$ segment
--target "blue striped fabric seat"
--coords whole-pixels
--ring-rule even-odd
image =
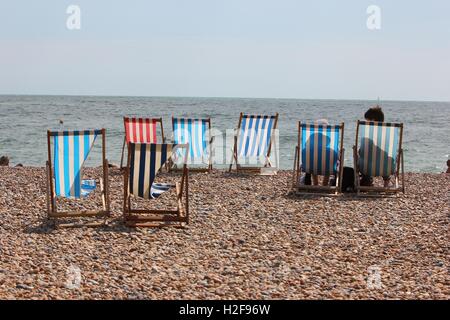
[[[308,173],[318,175],[327,175],[336,174],[338,165],[339,155],[340,129],[339,125],[304,124],[303,124],[301,124],[301,144],[300,146],[302,171]]]
[[[101,130],[85,130],[83,131],[62,131],[53,136],[54,154],[54,172],[55,192],[56,196],[76,198],[80,198],[89,194],[88,190],[93,191],[93,183],[84,184],[82,192],[82,168],[84,163],[88,156],[98,134],[101,134]]]
[[[358,152],[359,156],[358,166],[361,173],[368,176],[377,176],[388,177],[395,173],[397,169],[397,159],[399,144],[400,128],[401,124],[376,122],[361,121],[359,124],[360,148]]]
[[[161,168],[172,156],[176,149],[177,145],[175,144],[134,143],[129,143],[130,152],[129,177],[129,191],[132,195],[146,199],[154,199],[170,189],[173,185],[165,184],[158,184],[154,183],[157,174]]]
[[[209,144],[209,138],[207,137],[207,133],[209,128],[209,124],[208,120],[204,119],[173,118],[174,144],[184,144],[189,143],[189,150],[188,157],[191,162],[194,162],[195,159],[201,159],[208,158],[209,154],[208,146]]]
[[[238,134],[237,148],[237,155],[240,157],[259,157],[267,155],[269,146],[271,141],[272,133],[275,123],[276,116],[250,115],[243,115],[242,120]]]

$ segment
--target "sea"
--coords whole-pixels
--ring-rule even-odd
[[[327,119],[330,124],[345,123],[344,143],[345,151],[345,165],[353,166],[352,147],[355,142],[356,123],[370,106],[376,105],[378,101],[360,100],[325,100],[242,98],[162,97],[81,96],[43,96],[21,95],[0,95],[0,156],[5,155],[10,158],[10,165],[22,164],[26,166],[44,166],[47,159],[47,130],[75,130],[105,128],[107,133],[106,145],[108,161],[116,164],[120,162],[124,133],[123,116],[162,117],[166,138],[172,138],[171,117],[211,118],[213,128],[217,135],[215,144],[217,168],[226,167],[233,141],[224,133],[237,127],[240,112],[252,114],[274,114],[279,112],[277,152],[278,166],[282,169],[291,169],[293,165],[297,134],[298,121],[311,122],[320,119]],[[380,101],[387,122],[402,122],[404,126],[403,146],[406,172],[423,172],[438,173],[446,170],[446,163],[450,153],[450,102],[392,101]],[[86,165],[95,165],[101,157],[99,138],[92,151]]]

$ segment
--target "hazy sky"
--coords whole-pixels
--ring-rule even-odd
[[[126,1],[96,0],[41,0],[37,1],[11,0],[0,0],[0,94],[57,94],[173,96],[208,96],[363,99],[436,100],[450,101],[450,0],[445,0],[317,0],[313,1],[291,0],[130,0]],[[81,8],[81,30],[67,30],[67,6],[75,4]],[[369,30],[366,25],[368,6],[373,4],[381,7],[381,30]]]

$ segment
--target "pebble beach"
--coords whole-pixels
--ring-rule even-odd
[[[286,194],[290,171],[281,171],[275,176],[240,175],[217,171],[210,174],[192,173],[189,180],[190,202],[190,224],[183,229],[173,228],[133,229],[124,226],[121,215],[123,191],[123,177],[117,168],[110,168],[110,184],[112,216],[106,226],[95,228],[56,228],[47,220],[45,170],[38,167],[0,167],[0,299],[446,299],[450,299],[449,217],[450,174],[406,173],[406,193],[389,198],[357,198],[353,196],[323,197],[300,197]],[[61,202],[62,206],[90,209],[98,203],[98,193],[81,202]],[[157,200],[159,205],[175,205],[169,192]],[[175,174],[162,174],[164,181],[174,181],[179,177]],[[70,280],[75,269],[81,276],[75,286]],[[84,174],[95,174],[99,169],[90,168]]]

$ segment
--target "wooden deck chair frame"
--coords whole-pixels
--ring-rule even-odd
[[[339,124],[339,129],[340,135],[338,160],[339,164],[337,173],[336,174],[336,186],[325,186],[303,185],[299,185],[299,179],[302,173],[301,164],[301,157],[300,150],[302,138],[301,134],[302,130],[301,129],[302,124],[300,120],[298,123],[298,140],[297,145],[295,151],[293,173],[293,177],[292,186],[291,190],[297,195],[337,195],[341,193],[344,157],[345,150],[343,146],[344,136],[344,123]]]
[[[107,223],[107,218],[110,217],[111,212],[110,207],[109,188],[108,171],[108,161],[106,158],[106,130],[101,128],[102,144],[102,178],[99,179],[102,202],[102,209],[98,210],[72,211],[58,211],[53,179],[53,173],[54,169],[52,165],[51,137],[56,136],[59,132],[47,130],[48,160],[46,163],[47,206],[48,218],[54,221],[56,227],[94,227],[108,224]],[[57,223],[62,218],[87,218],[85,217],[105,218],[102,222],[70,223]]]
[[[204,168],[194,167],[190,166],[189,169],[190,172],[206,172],[210,173],[211,172],[213,168],[212,159],[212,154],[213,150],[212,146],[214,141],[214,137],[212,136],[211,135],[211,118],[207,118],[203,119],[200,119],[205,121],[208,123],[209,135],[209,152],[208,167]],[[180,168],[177,168],[175,164],[171,161],[169,161],[169,172],[174,171],[181,171],[184,169]],[[174,121],[175,117],[172,116],[172,126],[173,134],[175,133],[174,130]]]
[[[131,195],[129,192],[129,186],[130,166],[131,156],[130,147],[128,144],[128,150],[127,165],[124,169],[124,181],[123,216],[125,225],[132,227],[162,227],[171,226],[181,228],[185,227],[189,222],[189,170],[186,164],[187,156],[187,152],[182,172],[181,181],[176,182],[176,200],[177,202],[176,209],[132,209]],[[188,148],[188,145],[176,145],[180,147]],[[157,199],[153,199],[153,201],[157,201]]]
[[[124,130],[124,137],[122,150],[121,157],[120,167],[121,169],[125,168],[123,166],[124,153],[126,148],[127,141],[126,143],[126,120],[128,119],[137,118],[148,119],[156,122],[160,124],[161,135],[162,143],[165,143],[166,141],[166,137],[165,139],[163,124],[162,117],[158,118],[153,118],[133,117],[123,117]]]
[[[376,121],[364,121],[358,120],[356,133],[355,144],[353,148],[354,167],[354,171],[355,187],[357,196],[361,196],[361,192],[368,192],[363,196],[381,196],[391,194],[391,195],[400,192],[405,193],[404,165],[404,159],[402,146],[403,134],[403,123],[382,123],[386,125],[399,128],[399,134],[398,147],[397,154],[395,162],[396,166],[394,174],[395,182],[395,188],[391,188],[367,186],[360,186],[360,177],[358,147],[360,125],[372,122],[377,123]]]
[[[275,119],[269,144],[265,158],[265,163],[263,167],[257,166],[252,167],[248,166],[243,166],[239,164],[238,155],[237,145],[239,137],[243,117],[248,115],[241,112],[240,115],[237,130],[237,132],[234,137],[233,149],[233,153],[231,163],[229,167],[229,172],[233,172],[232,171],[233,164],[235,164],[237,173],[244,172],[250,173],[261,174],[264,167],[265,168],[271,168],[272,164],[269,158],[270,158],[273,141],[273,133],[277,128],[279,116],[278,112],[275,115]]]

